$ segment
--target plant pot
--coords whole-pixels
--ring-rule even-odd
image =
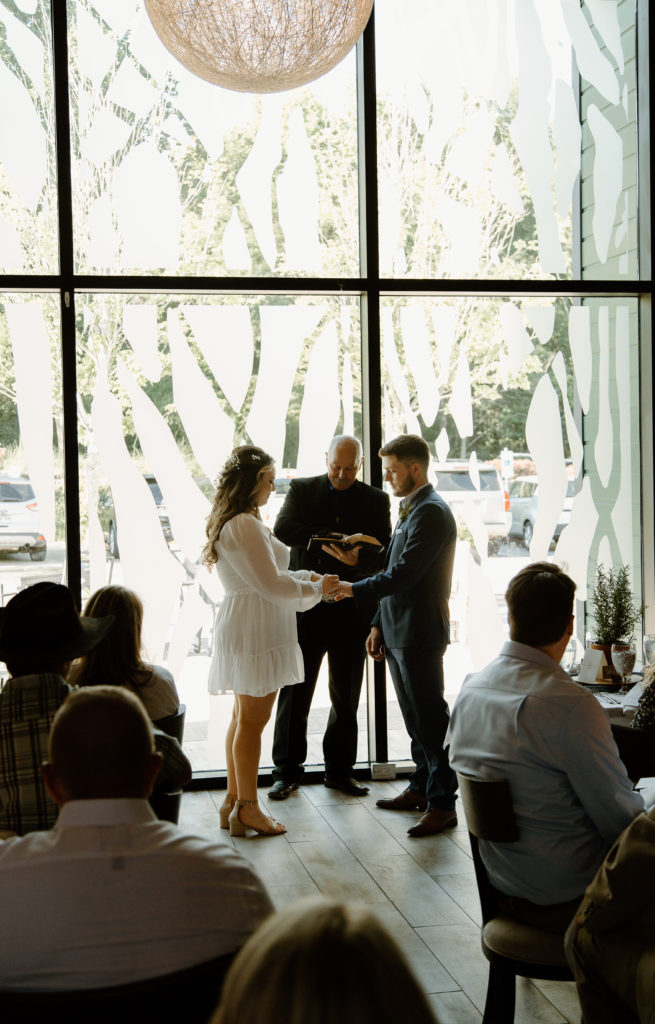
[[[593,641],[590,645],[592,649],[603,650],[607,664],[602,667],[602,679],[609,684],[621,685],[621,677],[614,667],[611,655],[612,644],[601,644]]]

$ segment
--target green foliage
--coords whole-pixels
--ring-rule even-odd
[[[116,171],[135,148],[147,142],[170,161],[179,179],[182,265],[186,273],[226,273],[222,252],[224,232],[235,210],[245,236],[253,275],[286,274],[285,238],[277,204],[277,183],[290,156],[289,119],[299,106],[311,149],[318,186],[317,228],[322,247],[322,273],[328,277],[353,273],[358,248],[359,214],[357,197],[358,153],[352,117],[321,104],[310,88],[296,93],[280,108],[279,160],[264,187],[270,190],[276,254],[274,267],[267,264],[242,198],[236,177],[252,153],[265,114],[261,102],[224,134],[222,152],[211,157],[187,118],[174,75],[158,78],[132,51],[131,29],[115,29],[93,2],[69,4],[74,215],[81,265],[85,264],[90,210],[111,194]],[[539,276],[535,209],[511,134],[519,100],[516,83],[502,106],[490,104],[495,121],[494,142],[485,159],[483,179],[453,173],[447,156],[467,123],[491,102],[474,94],[464,96],[461,123],[438,155],[429,147],[430,128],[439,122],[439,98],[426,87],[429,109],[425,129],[419,129],[408,104],[399,97],[377,99],[380,179],[393,182],[400,204],[396,252],[401,255],[396,273],[422,278],[449,276],[451,240],[442,219],[443,201],[479,211],[481,227],[480,253],[471,274],[510,280]],[[411,404],[424,438],[433,443],[443,428],[449,434],[451,453],[466,456],[474,449],[481,459],[496,458],[503,447],[525,450],[525,422],[534,388],[559,350],[570,363],[566,334],[568,302],[557,301],[555,330],[548,344],[538,343],[518,373],[502,378],[507,343],[498,332],[499,301],[472,296],[455,300],[456,326],[447,365],[440,365],[437,338],[426,301],[426,320],[441,404],[433,423],[425,423],[420,412],[415,381],[402,336],[399,313],[405,299],[396,300],[393,318],[394,339]],[[122,331],[122,296],[78,296],[78,406],[80,447],[84,451],[92,434],[90,412],[96,378],[106,373],[110,391],[122,402],[124,442],[136,458],[142,457],[128,398],[117,379],[116,364],[120,358],[155,405],[181,448],[189,447],[183,425],[174,407],[170,359],[166,343],[166,310],[160,306],[159,326],[162,375],[156,384],[145,379]],[[240,409],[233,409],[205,363],[190,330],[185,330],[187,341],[234,427],[234,441],[248,440],[246,426],[257,382],[261,337],[258,313],[253,305],[254,358],[251,384]],[[323,322],[307,341],[299,362],[288,412],[283,463],[296,465],[300,414],[311,352],[324,326]],[[88,76],[78,58],[80,10],[84,10],[115,55],[102,80]],[[465,351],[471,376],[474,435],[461,439],[449,407],[460,351]],[[116,77],[130,67],[157,91],[155,104],[143,115],[117,105],[113,97]],[[85,153],[84,136],[101,113],[126,125],[124,142],[96,165]],[[520,211],[498,200],[490,184],[491,157],[496,145],[506,147],[524,207]],[[0,442],[13,442],[18,436],[11,362],[4,359],[5,338],[0,322],[0,422],[6,435]],[[50,75],[45,100],[21,68],[6,39],[0,38],[0,49],[31,95],[50,139],[54,140]],[[359,337],[338,322],[340,379],[347,354],[353,367],[360,364]],[[38,0],[36,15],[18,15],[50,50],[49,3]],[[408,414],[398,396],[403,385],[384,370],[393,418],[404,428]],[[36,272],[43,248],[23,224],[19,230],[26,243],[25,268]],[[54,195],[54,147],[49,146],[49,194]],[[355,382],[355,430],[359,429],[362,401]],[[561,240],[568,257],[570,246],[567,223],[560,223]],[[120,251],[115,266],[85,268],[103,274],[121,267]],[[266,297],[267,304],[290,301],[287,296]],[[172,123],[189,136],[180,143]],[[56,218],[56,204],[50,201],[49,222]],[[59,325],[52,320],[52,337],[57,337]],[[12,223],[21,211],[12,210]]]
[[[606,569],[602,564],[597,567],[592,598],[594,619],[596,626],[596,642],[605,645],[633,639],[635,627],[640,621],[644,607],[638,607],[634,604],[630,580],[630,571],[628,566]]]

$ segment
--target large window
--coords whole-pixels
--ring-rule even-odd
[[[155,34],[142,1],[119,5],[110,0],[79,0],[68,5],[71,64],[71,113],[76,271],[83,273],[214,275],[358,275],[357,231],[358,217],[356,149],[355,62],[353,53],[326,78],[298,91],[261,97],[221,90],[197,78],[173,59]]]
[[[272,527],[290,477],[323,472],[328,441],[337,432],[356,433],[366,444],[366,479],[381,486],[378,446],[400,432],[420,433],[431,445],[434,481],[457,515],[458,545],[451,608],[453,642],[446,657],[446,692],[454,697],[465,674],[493,657],[507,629],[502,595],[509,578],[531,558],[556,559],[577,579],[579,638],[590,628],[584,604],[597,563],[630,566],[637,601],[653,594],[652,507],[641,495],[652,492],[649,203],[648,7],[644,0],[457,0],[378,0],[360,48],[325,77],[302,89],[260,97],[212,87],[181,68],[155,36],[142,0],[0,1],[0,601],[36,579],[67,579],[82,599],[108,581],[132,587],[144,599],[147,655],[172,669],[187,709],[185,742],[197,771],[220,771],[231,697],[208,697],[206,683],[221,586],[198,562],[215,476],[234,443],[259,442],[276,457],[278,493],[265,514]],[[408,758],[408,744],[394,696],[372,674],[360,711],[360,760]],[[320,678],[310,720],[309,762],[319,764],[328,703],[326,678]],[[265,735],[263,764],[270,763],[270,729]]]

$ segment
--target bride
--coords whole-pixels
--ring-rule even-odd
[[[244,835],[247,827],[263,835],[280,835],[287,828],[262,812],[257,802],[257,781],[263,729],[270,716],[279,687],[302,682],[304,675],[302,655],[297,642],[296,611],[305,611],[339,588],[338,576],[321,576],[307,570],[289,571],[289,551],[261,522],[259,510],[275,490],[275,468],[271,457],[260,448],[246,445],[235,448],[221,471],[206,528],[207,542],[203,549],[202,561],[210,570],[215,564],[225,593],[216,623],[213,654],[209,675],[209,691],[213,694],[234,692],[233,715],[226,735],[227,795],[220,812],[220,824],[234,835]]]

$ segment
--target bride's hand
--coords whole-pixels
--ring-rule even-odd
[[[322,595],[329,595],[337,591],[340,585],[339,577],[335,575],[323,575],[321,579]]]

